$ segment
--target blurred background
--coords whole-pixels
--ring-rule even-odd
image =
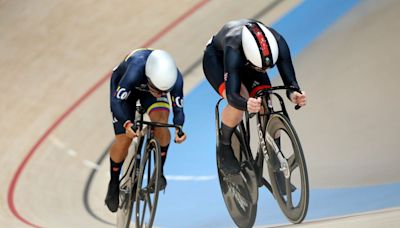
[[[301,140],[306,157],[311,187],[309,213],[301,227],[399,227],[400,183],[398,149],[400,145],[397,131],[400,127],[397,86],[399,82],[397,62],[400,57],[400,25],[399,20],[400,2],[395,0],[376,1],[372,0],[240,0],[236,1],[220,0],[159,0],[151,2],[142,0],[85,1],[33,0],[0,0],[0,37],[1,109],[0,198],[0,227],[112,227],[115,222],[115,214],[109,213],[104,203],[109,177],[108,148],[114,137],[109,106],[109,78],[111,69],[133,50],[142,47],[165,49],[172,54],[184,75],[185,85],[185,105],[187,141],[181,145],[171,144],[166,166],[168,185],[165,193],[161,194],[155,223],[156,227],[235,227],[226,209],[219,187],[215,163],[214,106],[219,98],[205,79],[200,65],[206,41],[228,21],[241,18],[255,18],[274,28],[284,36],[290,46],[299,85],[308,95],[308,105],[297,112],[287,103],[291,118]],[[270,193],[260,188],[256,227],[283,226],[288,223]],[[269,72],[274,85],[282,84],[276,69]]]

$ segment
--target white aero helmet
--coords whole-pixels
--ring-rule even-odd
[[[148,57],[145,67],[145,73],[151,84],[155,87],[161,91],[170,91],[174,86],[177,79],[177,68],[174,60],[170,54],[165,51],[161,50],[154,50]]]
[[[262,24],[258,22],[250,22],[243,26],[242,31],[242,45],[245,56],[248,61],[256,68],[261,70],[265,70],[273,66],[276,62],[278,58],[279,51],[277,42],[274,36],[271,31]]]

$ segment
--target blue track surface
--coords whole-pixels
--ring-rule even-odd
[[[205,80],[204,81],[186,96],[185,110],[186,118],[185,130],[188,136],[187,141],[181,145],[171,145],[166,167],[166,174],[176,176],[203,176],[214,177],[210,180],[184,181],[169,180],[166,194],[160,196],[155,225],[163,227],[235,227],[227,211],[220,191],[216,168],[215,155],[215,137],[214,106],[219,98]],[[303,2],[272,26],[284,35],[292,51],[293,58],[297,55],[330,26],[360,1],[354,0],[309,0]],[[400,197],[396,197],[400,189],[400,184],[389,184],[377,186],[342,189],[312,189],[310,193],[311,198],[307,219],[314,219],[379,209],[394,206],[400,205]],[[287,222],[271,195],[264,189],[260,189],[260,197],[256,224],[270,224]],[[275,75],[277,71],[271,71],[269,75]]]

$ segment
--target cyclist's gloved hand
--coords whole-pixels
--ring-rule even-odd
[[[305,91],[300,92],[302,93],[297,92],[293,92],[290,94],[290,98],[291,102],[300,106],[305,106],[306,104],[307,98],[306,100],[306,95]]]
[[[252,98],[252,97],[248,99],[247,104],[247,109],[249,113],[256,113],[260,111],[261,105],[261,100],[260,96],[259,98]]]
[[[174,142],[179,144],[185,141],[186,140],[186,136],[185,132],[180,138],[178,134],[179,130],[177,128],[175,134],[175,138]]]
[[[132,122],[128,120],[129,121],[126,121],[124,125],[125,131],[125,132],[128,137],[133,139],[133,138],[137,137],[138,134],[136,133],[141,130],[138,129],[137,132],[134,132],[132,128],[133,124]]]

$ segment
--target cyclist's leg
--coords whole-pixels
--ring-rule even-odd
[[[169,113],[170,107],[167,96],[161,96],[160,98],[156,98],[152,96],[144,96],[141,100],[143,107],[146,109],[150,119],[153,122],[168,123]],[[160,144],[161,154],[161,179],[160,190],[164,189],[167,183],[164,174],[164,166],[167,156],[167,154],[171,138],[170,132],[168,128],[159,128],[155,127],[154,130],[154,136]]]
[[[242,110],[237,109],[229,104],[227,104],[227,106],[223,109],[222,114],[222,123],[231,128],[235,128],[241,121],[244,113]],[[248,92],[245,86],[242,83],[241,87],[241,91],[240,93],[242,97],[248,98],[249,96]],[[221,89],[222,93],[223,94],[219,94],[226,99],[226,93],[224,86],[225,87],[223,84],[223,89]]]
[[[228,104],[222,111],[221,127],[219,144],[218,155],[219,162],[223,171],[228,174],[235,174],[240,171],[240,167],[233,153],[231,146],[231,138],[234,131],[236,127],[242,119],[243,111],[239,110]],[[203,62],[203,70],[207,79],[211,85],[218,94],[226,99],[224,76],[223,57],[222,53],[214,49],[212,45],[208,45],[204,53]],[[247,92],[244,86],[242,84],[241,93],[243,96],[247,96]]]
[[[123,126],[123,123],[116,118],[112,112],[112,119],[115,137],[115,139],[111,147],[109,152],[111,160],[116,163],[120,163],[122,164],[127,154],[129,147],[131,143],[132,139],[131,139],[125,135],[125,130]],[[124,74],[125,62],[122,62],[119,66],[115,68],[112,74],[110,84],[110,105],[112,106],[115,101],[114,95],[118,87],[118,84],[121,78]],[[135,116],[135,111],[136,101],[138,100],[138,96],[132,95],[128,101],[129,103],[129,110],[132,110],[131,113],[127,113],[129,119],[133,120]]]
[[[167,128],[155,128],[154,130],[154,134],[155,138],[159,141],[161,150],[162,171],[163,174],[163,167],[166,160],[169,144],[171,139],[171,135],[169,129]],[[163,123],[168,123],[169,111],[163,110],[158,110],[156,111],[150,111],[149,114],[151,121]]]
[[[124,134],[126,133],[119,133],[117,127],[114,127],[116,134],[115,139],[111,147],[109,152],[110,156],[110,175],[111,177],[109,182],[107,194],[105,202],[110,211],[114,212],[117,211],[119,203],[119,184],[120,182],[119,177],[121,168],[124,161],[127,155],[129,147],[132,141],[133,140]],[[114,126],[116,125],[114,122]]]
[[[110,211],[113,212],[117,211],[119,203],[119,186],[120,182],[119,177],[121,168],[124,161],[127,155],[129,147],[132,141],[132,139],[128,137],[125,133],[125,129],[123,128],[122,123],[119,123],[113,116],[115,139],[111,147],[109,152],[110,158],[110,175],[111,177],[109,182],[107,194],[105,202]]]
[[[221,125],[219,143],[221,162],[225,164],[223,164],[223,172],[230,174],[236,174],[240,172],[240,166],[239,164],[234,156],[233,151],[231,145],[231,139],[237,125],[241,122],[243,115],[243,111],[236,108],[228,104],[222,111]],[[241,95],[244,97],[248,97],[248,93],[246,89],[242,83],[241,90]],[[221,90],[222,92],[221,96],[226,97],[225,90]]]
[[[208,45],[204,51],[203,62],[203,70],[205,74],[206,78],[215,91],[222,97],[226,99],[224,76],[223,55],[221,51],[216,50],[212,45]],[[242,118],[243,111],[239,110],[228,104],[222,111],[222,123],[227,126],[231,128],[235,128],[240,122]],[[243,84],[241,90],[241,95],[247,97],[248,94]]]
[[[125,135],[125,130],[122,122],[117,119],[113,114],[112,116],[113,125],[114,127],[115,139],[112,145],[109,152],[110,158],[110,175],[111,177],[109,182],[107,194],[105,202],[110,211],[114,212],[117,211],[119,203],[119,177],[121,168],[124,161],[127,155],[129,147],[132,141],[129,137]],[[115,91],[120,75],[118,71],[119,68],[116,68],[111,78],[110,95],[110,102],[113,103],[113,95]],[[129,117],[130,119],[134,119],[134,107],[129,110],[133,110]],[[130,101],[130,103],[135,104],[137,99],[133,98]]]
[[[115,135],[115,139],[111,146],[109,153],[110,154],[110,158],[113,162],[122,164],[126,157],[128,152],[129,147],[132,141],[133,140],[124,134],[126,133]]]

